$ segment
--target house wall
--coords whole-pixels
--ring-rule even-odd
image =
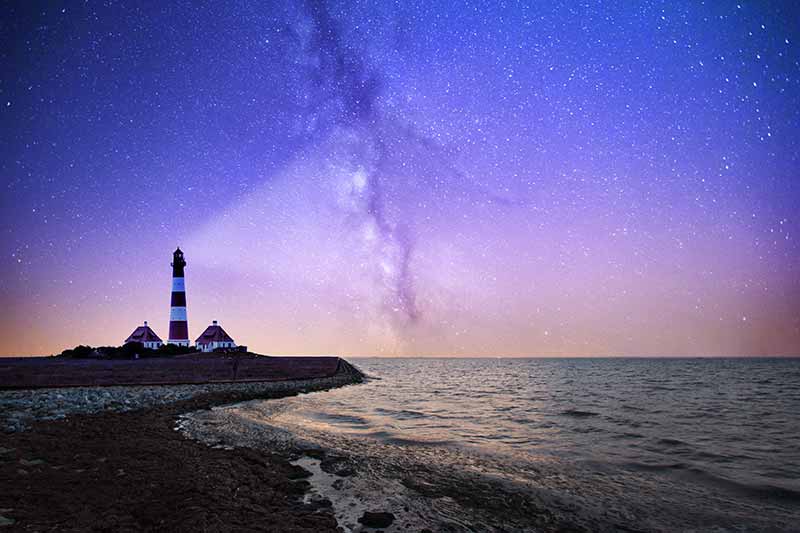
[[[235,348],[236,344],[233,342],[221,342],[216,341],[206,344],[196,344],[197,348],[204,352],[210,352],[217,348]]]

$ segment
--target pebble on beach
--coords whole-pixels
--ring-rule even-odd
[[[357,371],[350,371],[348,366],[348,370],[329,377],[276,381],[171,385],[48,388],[24,390],[0,390],[0,431],[16,432],[25,430],[33,420],[59,420],[72,415],[97,413],[107,411],[122,412],[162,406],[209,394],[236,393],[254,396],[276,393],[313,391],[358,382],[363,376]]]

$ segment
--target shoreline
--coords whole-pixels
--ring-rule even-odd
[[[148,403],[104,408],[105,402],[95,403],[96,412],[72,410],[58,420],[33,415],[11,431],[5,424],[0,435],[0,483],[14,490],[0,491],[0,525],[3,531],[108,529],[116,531],[231,531],[336,531],[336,520],[324,502],[302,503],[308,488],[308,471],[291,464],[288,454],[222,446],[211,447],[186,437],[174,427],[182,414],[255,399],[273,399],[360,383],[365,376],[343,359],[335,374],[329,377],[258,383],[191,385],[196,393]],[[86,391],[73,389],[48,389],[46,394],[61,395],[68,391]],[[43,389],[27,391],[29,397],[42,394]],[[161,385],[162,393],[174,387]],[[11,395],[8,390],[0,398]]]
[[[560,365],[561,375],[546,372],[550,364],[495,365],[488,363],[454,365],[374,362],[364,362],[365,373],[382,377],[362,386],[265,402],[246,402],[182,416],[180,430],[211,445],[240,446],[264,450],[283,449],[293,454],[297,463],[312,472],[310,497],[328,501],[343,530],[359,532],[362,512],[392,514],[395,522],[384,531],[585,532],[719,530],[794,531],[798,499],[791,479],[792,465],[738,461],[722,432],[711,433],[712,444],[704,448],[696,439],[698,433],[678,427],[672,432],[663,430],[673,418],[692,425],[699,415],[714,423],[720,419],[709,415],[705,404],[680,393],[673,401],[690,406],[683,417],[670,410],[659,416],[659,407],[636,396],[626,405],[604,395],[638,366],[626,365],[626,372],[598,374],[611,380],[586,379],[592,404],[587,401],[580,386],[566,387],[574,377],[571,364]],[[661,376],[661,368],[654,366],[640,380],[653,397],[672,395],[673,388],[661,393],[662,381],[647,382],[647,378]],[[770,364],[765,375],[753,370],[754,392],[776,387],[765,379],[775,373]],[[772,464],[783,477],[772,482],[757,475]],[[530,390],[532,370],[541,376],[532,382],[553,390]],[[789,417],[783,415],[778,426],[786,435]],[[667,383],[679,391],[683,380]],[[727,423],[744,418],[739,415],[725,419]],[[779,456],[791,461],[792,451]]]
[[[321,390],[348,384],[353,380],[362,380],[363,376],[359,370],[343,359],[337,358],[336,366],[331,374],[317,375],[311,374],[265,380],[211,381],[199,383],[140,383],[128,385],[65,386],[61,387],[37,387],[26,389],[12,388],[0,389],[0,431],[21,431],[34,420],[60,420],[71,416],[109,411],[122,412],[168,405],[202,395],[217,394],[237,394],[247,398],[258,398],[262,394],[302,392]]]
[[[530,492],[492,472],[461,467],[484,455],[417,444],[410,449],[399,444],[378,443],[369,437],[342,438],[308,429],[307,412],[294,419],[293,414],[298,405],[313,400],[309,397],[278,399],[274,402],[242,402],[206,411],[196,411],[182,415],[176,429],[192,439],[210,446],[246,448],[267,453],[278,451],[310,473],[305,502],[322,504],[329,508],[344,533],[378,530],[390,532],[476,531],[501,532],[581,533],[618,530],[584,516],[564,512],[565,503],[541,491]],[[386,518],[384,525],[365,529],[363,519],[367,514]],[[431,453],[439,455],[438,461],[428,461]],[[449,461],[440,464],[443,451]]]

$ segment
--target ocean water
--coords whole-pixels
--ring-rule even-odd
[[[246,442],[271,448],[279,444],[299,450],[299,462],[314,472],[311,482],[318,497],[331,500],[344,530],[360,531],[357,518],[363,510],[388,510],[398,517],[387,531],[426,528],[437,531],[800,531],[800,359],[352,359],[371,379],[366,384],[276,401],[257,401],[221,409],[192,419],[194,435],[217,442]]]

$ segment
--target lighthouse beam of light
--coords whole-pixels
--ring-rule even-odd
[[[368,66],[362,52],[343,39],[341,28],[322,1],[309,1],[300,13],[290,14],[291,48],[295,55],[289,72],[298,85],[293,106],[297,111],[292,153],[283,167],[265,174],[264,184],[200,229],[190,240],[201,250],[206,242],[223,240],[238,252],[227,257],[205,256],[203,250],[192,252],[196,262],[234,269],[250,268],[267,270],[279,285],[319,285],[342,273],[319,274],[319,269],[367,271],[367,279],[347,280],[358,288],[340,290],[361,299],[375,312],[364,312],[372,322],[381,316],[398,345],[412,328],[420,324],[427,311],[421,306],[415,262],[419,239],[418,200],[424,197],[430,204],[427,209],[459,211],[458,199],[476,194],[503,208],[513,204],[511,199],[502,198],[478,185],[464,172],[456,168],[447,149],[394,116],[386,98],[382,98],[383,82],[376,68]],[[338,226],[344,226],[350,240],[332,248]],[[242,224],[238,213],[248,213],[248,224]],[[455,184],[444,190],[440,184],[446,179]]]
[[[378,102],[382,86],[381,77],[375,68],[369,68],[358,51],[343,41],[341,29],[322,0],[310,0],[304,5],[312,27],[307,37],[312,63],[318,67],[309,77],[316,82],[328,79],[330,83],[317,83],[312,114],[318,115],[320,110],[331,107],[338,110],[327,122],[316,117],[313,123],[317,126],[309,134],[309,138],[318,138],[333,129],[346,128],[355,136],[357,147],[350,146],[344,151],[351,156],[348,162],[352,183],[343,206],[356,209],[354,215],[364,219],[364,234],[380,266],[381,281],[386,295],[385,308],[392,316],[396,326],[405,327],[417,323],[421,316],[412,268],[416,239],[411,225],[402,222],[407,213],[392,217],[387,212],[387,204],[393,195],[385,190],[395,188],[399,179],[409,179],[408,187],[430,191],[438,178],[449,177],[455,192],[475,193],[501,208],[523,206],[526,201],[499,194],[477,183],[454,165],[446,149],[407,125],[380,113]],[[396,158],[405,159],[402,163],[417,159],[426,159],[425,170],[417,175],[400,178],[392,172]]]
[[[368,69],[359,55],[342,42],[339,26],[331,17],[324,2],[307,2],[290,24],[299,72],[291,74],[300,80],[296,104],[298,127],[294,129],[294,151],[283,168],[266,175],[265,185],[191,235],[189,245],[196,248],[197,261],[218,267],[265,269],[287,285],[300,279],[317,286],[317,279],[285,265],[301,263],[307,270],[326,262],[326,241],[335,238],[337,222],[319,213],[332,206],[343,216],[345,228],[359,244],[352,255],[352,262],[364,261],[365,256],[372,263],[369,290],[360,289],[367,299],[379,298],[379,310],[396,334],[419,321],[420,316],[412,273],[414,242],[412,228],[406,224],[399,212],[388,213],[385,182],[393,178],[386,138],[393,144],[407,140],[418,144],[418,139],[399,139],[404,130],[381,115],[375,108],[381,85],[377,74]],[[204,254],[204,241],[223,239],[243,257],[257,252],[271,257],[261,262],[252,256],[236,261]],[[302,246],[314,257],[303,260],[292,255],[297,247],[290,244],[292,240],[305,242]],[[250,225],[236,224],[238,212],[250,212]],[[276,222],[275,211],[281,211],[283,223]],[[320,197],[324,199],[322,209],[317,203]],[[297,197],[307,192],[306,201]],[[353,244],[343,243],[346,250]]]

